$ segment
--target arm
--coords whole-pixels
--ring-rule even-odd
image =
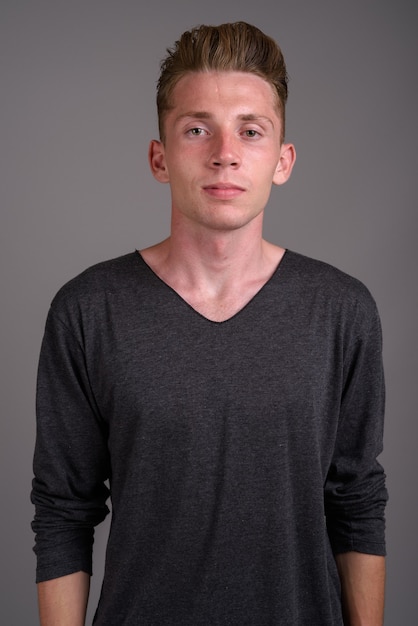
[[[38,586],[38,597],[40,621],[41,626],[84,626],[90,583],[90,576],[86,573],[81,571],[76,573],[39,583]]]
[[[69,329],[51,309],[46,326],[39,364],[37,394],[37,432],[34,459],[34,477],[31,498],[35,506],[35,517],[31,525],[36,535],[34,548],[37,558],[36,582],[41,583],[62,578],[75,572],[84,572],[91,574],[94,527],[103,520],[108,512],[106,502],[109,492],[105,482],[109,475],[109,457],[107,447],[107,430],[95,403],[95,398],[89,382],[89,376],[84,349],[74,329]]]
[[[384,615],[385,558],[381,556],[370,555],[357,552],[348,552],[336,555],[336,561],[341,581],[344,622],[345,626],[382,626]]]
[[[375,306],[366,317],[361,314],[368,308],[361,307],[351,318],[346,331],[348,337],[344,351],[344,372],[339,423],[334,452],[325,487],[325,502],[328,532],[335,557],[341,582],[343,615],[345,626],[383,626],[385,568],[385,507],[387,499],[384,471],[377,459],[382,450],[385,393],[381,349],[381,334],[380,323]]]

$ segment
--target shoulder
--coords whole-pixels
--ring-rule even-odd
[[[312,258],[293,251],[288,250],[284,258],[287,273],[292,280],[299,284],[302,289],[311,292],[320,293],[330,298],[336,298],[354,302],[367,307],[374,303],[374,299],[368,287],[359,279],[324,261]]]
[[[63,285],[56,294],[51,303],[51,309],[58,312],[86,305],[93,305],[111,295],[118,294],[130,289],[132,285],[138,282],[138,277],[144,265],[139,254],[135,251],[115,258],[98,263],[86,269]]]
[[[380,321],[376,302],[368,287],[359,279],[324,261],[308,257],[293,251],[287,251],[282,263],[282,279],[285,285],[286,295],[292,302],[294,308],[301,307],[308,316],[319,314],[327,319],[332,320],[340,326],[353,329],[360,327],[364,333],[367,328],[380,327]]]

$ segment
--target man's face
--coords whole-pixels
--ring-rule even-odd
[[[268,83],[256,75],[240,72],[202,72],[188,74],[179,81],[173,92],[173,106],[165,116],[165,144],[153,140],[150,147],[150,163],[154,176],[161,182],[169,182],[171,189],[173,218],[182,223],[218,230],[231,230],[244,227],[255,219],[261,220],[263,211],[270,194],[272,184],[281,184],[289,178],[294,160],[293,146],[280,143],[282,122],[273,91]]]

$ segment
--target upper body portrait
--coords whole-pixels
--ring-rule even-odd
[[[149,143],[149,165],[156,180],[171,187],[171,228],[167,240],[95,265],[61,287],[50,307],[40,357],[37,396],[37,431],[32,498],[37,510],[34,521],[41,626],[84,626],[92,562],[93,528],[107,516],[110,497],[112,516],[102,591],[93,623],[97,626],[363,626],[383,626],[386,486],[384,472],[377,459],[382,450],[384,394],[380,320],[373,297],[360,281],[325,263],[262,238],[264,212],[273,186],[287,182],[296,160],[295,146],[285,141],[286,68],[280,47],[256,27],[239,22],[217,26],[201,26],[184,33],[162,62],[157,96],[160,136]]]

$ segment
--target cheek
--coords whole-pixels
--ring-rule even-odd
[[[265,164],[265,166],[260,168],[259,171],[258,183],[260,187],[260,192],[262,187],[263,189],[270,187],[273,183],[274,175],[275,177],[276,168]]]

